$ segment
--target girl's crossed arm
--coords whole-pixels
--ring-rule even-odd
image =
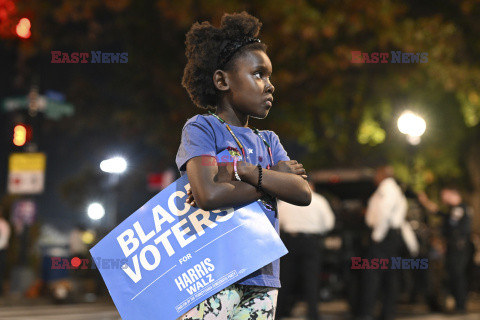
[[[186,168],[192,190],[187,202],[192,205],[196,205],[205,211],[221,208],[242,205],[258,200],[263,194],[256,189],[258,181],[258,168],[254,165],[244,162],[238,162],[238,173],[242,181],[233,180],[233,164],[219,165],[216,162],[206,166],[201,156],[190,159],[187,163]],[[281,161],[270,170],[263,169],[262,182],[262,189],[267,193],[279,199],[296,205],[305,206],[310,204],[311,200],[311,191],[305,179],[305,171],[302,165],[293,160],[288,161]]]

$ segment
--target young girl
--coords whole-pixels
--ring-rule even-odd
[[[255,17],[243,12],[239,14],[224,14],[219,29],[207,22],[195,23],[187,34],[186,47],[187,64],[185,68],[182,84],[187,90],[193,102],[200,108],[217,110],[207,115],[197,115],[188,120],[183,129],[181,142],[176,159],[177,166],[182,174],[187,173],[191,187],[187,202],[206,210],[243,205],[261,199],[267,216],[278,232],[278,218],[276,212],[276,198],[297,205],[308,205],[312,199],[303,165],[289,159],[276,134],[271,131],[259,131],[248,126],[249,117],[264,119],[272,107],[274,87],[270,81],[272,66],[266,52],[266,47],[257,37],[261,24]],[[212,319],[274,319],[277,295],[279,286],[279,261],[277,260],[207,299],[179,318],[185,320]],[[225,150],[240,156],[242,161],[218,166],[216,155]]]

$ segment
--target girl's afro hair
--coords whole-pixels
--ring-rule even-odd
[[[194,23],[189,31],[186,35],[186,51],[187,63],[184,70],[182,84],[186,89],[195,105],[201,108],[206,108],[217,105],[217,91],[213,83],[213,74],[218,69],[217,65],[222,46],[229,40],[238,39],[248,37],[257,37],[262,24],[258,19],[245,12],[230,14],[224,14],[221,20],[221,24],[219,28],[213,26],[208,22]],[[232,64],[231,62],[243,52],[246,48],[266,51],[266,46],[262,43],[252,43],[240,49],[230,60],[225,67],[225,69]]]

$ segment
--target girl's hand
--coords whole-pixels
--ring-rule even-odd
[[[187,192],[187,196],[186,203],[187,203],[191,206],[196,206],[195,200],[191,189],[190,188]]]
[[[271,170],[278,171],[278,172],[291,173],[302,176],[302,178],[307,179],[306,170],[304,169],[302,164],[297,162],[296,160],[291,160],[287,161],[279,161],[276,165],[271,168]]]
[[[242,162],[237,163],[237,170],[240,177],[244,183],[234,181],[232,163],[225,166],[218,164],[215,158],[207,166],[203,157],[199,156],[191,159],[186,163],[186,168],[192,192],[189,192],[186,199],[189,204],[207,211],[214,210],[219,208],[237,206],[250,203],[259,199],[261,193],[256,187],[258,183],[258,169],[253,165]],[[273,168],[280,171],[268,170],[263,171],[262,187],[264,192],[295,205],[305,206],[311,203],[311,191],[308,185],[302,177],[305,172],[301,165],[293,161],[279,163],[279,164]],[[279,170],[290,172],[295,174],[287,174]],[[229,182],[218,182],[225,180]]]

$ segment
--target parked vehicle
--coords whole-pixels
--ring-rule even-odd
[[[346,169],[324,170],[312,172],[310,175],[316,186],[317,192],[323,195],[329,200],[330,204],[336,215],[335,229],[325,236],[324,243],[324,250],[321,271],[321,286],[320,297],[324,300],[343,298],[348,300],[352,313],[356,311],[360,287],[360,273],[350,269],[351,265],[351,257],[363,255],[368,242],[368,229],[364,222],[364,213],[368,199],[375,189],[373,178],[375,173],[373,169],[366,168]]]

